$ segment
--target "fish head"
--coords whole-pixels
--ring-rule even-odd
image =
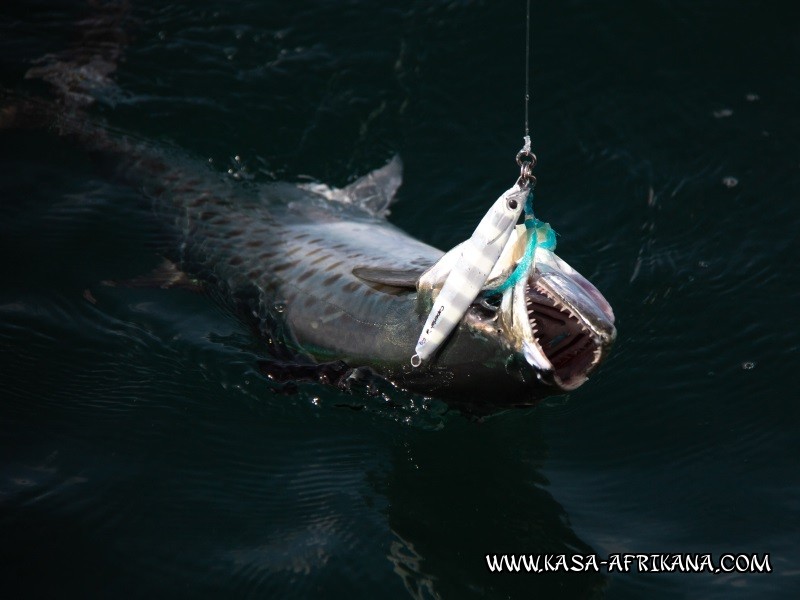
[[[527,364],[533,369],[540,380],[566,392],[577,388],[586,381],[590,373],[596,369],[608,353],[616,337],[615,318],[611,306],[595,286],[553,252],[543,248],[537,248],[533,265],[527,276],[505,294],[502,300],[500,317],[513,342],[515,349],[521,352]]]
[[[433,368],[450,374],[450,385],[454,394],[494,394],[493,404],[531,404],[545,396],[569,392],[583,384],[609,353],[616,336],[615,320],[612,308],[596,287],[551,250],[537,247],[530,267],[524,277],[500,295],[479,297],[470,307],[456,330],[436,356]]]

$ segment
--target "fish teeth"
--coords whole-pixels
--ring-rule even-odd
[[[533,309],[528,310],[528,319],[531,332],[537,340],[538,343],[538,338],[534,335],[538,333],[538,324],[535,318]]]
[[[601,349],[599,346],[594,350],[593,355],[593,359],[591,365],[592,367],[598,364],[601,358]]]
[[[592,331],[584,322],[569,306],[563,303],[552,295],[546,288],[537,283],[532,288],[553,302],[553,306],[559,311],[578,324],[580,329],[583,334],[592,335]],[[531,324],[532,331],[536,332],[535,319],[533,303],[532,299],[526,299],[526,304],[529,309],[528,313]],[[599,361],[599,349],[595,359]],[[530,285],[526,289],[531,290]]]

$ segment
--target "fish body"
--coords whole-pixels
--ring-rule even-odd
[[[549,250],[536,248],[536,267],[521,283],[506,291],[496,307],[477,299],[471,303],[433,359],[421,368],[412,368],[408,359],[432,306],[445,284],[441,281],[425,286],[423,277],[447,256],[442,251],[409,236],[384,218],[401,176],[398,159],[342,190],[286,184],[266,184],[248,197],[237,196],[235,183],[222,182],[229,196],[178,189],[162,192],[161,206],[170,206],[182,235],[180,265],[202,279],[212,280],[238,303],[245,302],[258,317],[264,334],[281,346],[320,362],[340,360],[353,367],[368,367],[403,388],[438,396],[481,395],[493,403],[523,404],[577,387],[601,361],[614,339],[613,312],[597,290]],[[364,195],[364,186],[379,190],[382,182],[389,182],[383,193]],[[523,243],[524,235],[512,227],[511,237]]]
[[[237,303],[246,303],[249,311],[257,315],[264,334],[280,346],[322,362],[340,359],[352,367],[368,367],[402,387],[445,396],[485,383],[487,393],[525,392],[519,381],[509,386],[488,374],[505,374],[513,352],[499,337],[494,324],[496,313],[470,311],[434,362],[425,369],[412,369],[408,361],[428,312],[422,311],[415,281],[444,255],[442,251],[413,238],[364,205],[331,200],[322,195],[289,184],[268,184],[251,200],[221,201],[218,195],[209,195],[206,200],[159,201],[177,211],[176,224],[182,236],[178,264],[194,276],[212,281]],[[383,277],[377,282],[356,273],[403,273],[402,282]],[[400,168],[395,161],[384,169]],[[500,343],[485,343],[491,338]]]

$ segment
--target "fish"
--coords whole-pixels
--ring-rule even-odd
[[[172,227],[174,242],[164,254],[176,270],[214,290],[214,296],[254,320],[267,359],[318,365],[343,364],[350,373],[364,368],[399,388],[439,398],[469,398],[488,405],[509,406],[534,404],[546,396],[568,392],[582,385],[608,355],[616,336],[614,312],[598,289],[549,249],[537,246],[530,269],[519,282],[496,297],[477,294],[451,323],[452,331],[418,369],[409,361],[437,297],[442,297],[455,256],[412,237],[387,219],[402,183],[402,162],[398,156],[341,189],[318,183],[273,182],[247,185],[210,170],[206,161],[110,128],[89,112],[98,88],[111,86],[116,57],[108,58],[102,46],[98,55],[84,49],[83,63],[57,57],[36,67],[32,75],[51,83],[59,96],[58,103],[7,93],[0,94],[0,128],[38,122],[110,165],[112,176],[138,188],[158,218]],[[489,284],[514,267],[526,236],[512,227],[498,269],[488,276]]]
[[[238,198],[221,202],[216,194],[203,202],[179,200],[184,220],[181,265],[195,276],[221,282],[233,298],[255,297],[259,321],[280,331],[276,344],[319,362],[342,361],[350,367],[368,367],[401,388],[441,397],[482,394],[495,403],[526,404],[551,394],[573,390],[583,383],[606,355],[616,335],[613,311],[599,290],[551,251],[536,247],[533,270],[520,283],[505,292],[496,307],[482,299],[471,304],[433,360],[419,368],[412,368],[408,358],[440,287],[422,285],[423,276],[444,257],[444,252],[412,237],[385,219],[401,182],[401,160],[396,158],[341,190],[318,185],[311,188],[284,183],[263,185],[249,203]]]

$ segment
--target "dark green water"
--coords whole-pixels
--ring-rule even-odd
[[[179,291],[103,287],[101,280],[133,278],[155,267],[165,233],[143,207],[141,192],[111,180],[84,151],[50,132],[0,131],[0,589],[3,597],[102,597],[735,598],[795,597],[800,586],[800,409],[797,405],[800,189],[800,14],[786,2],[534,2],[532,131],[539,162],[538,214],[560,232],[559,254],[600,287],[615,309],[620,336],[610,359],[584,388],[533,409],[504,412],[479,421],[411,396],[395,405],[304,381],[289,395],[257,373],[261,340],[211,296]],[[248,2],[167,4],[135,1],[125,23],[130,36],[115,78],[119,87],[92,110],[108,124],[212,165],[198,168],[238,172],[243,188],[274,180],[314,179],[340,185],[400,153],[406,178],[391,220],[422,240],[447,249],[467,237],[491,201],[514,181],[514,153],[521,147],[524,2]],[[771,574],[579,573],[495,575],[488,572],[485,553],[770,553]],[[0,12],[0,84],[7,89],[35,89],[21,80],[32,60],[75,44],[80,5],[57,1],[4,4]]]

